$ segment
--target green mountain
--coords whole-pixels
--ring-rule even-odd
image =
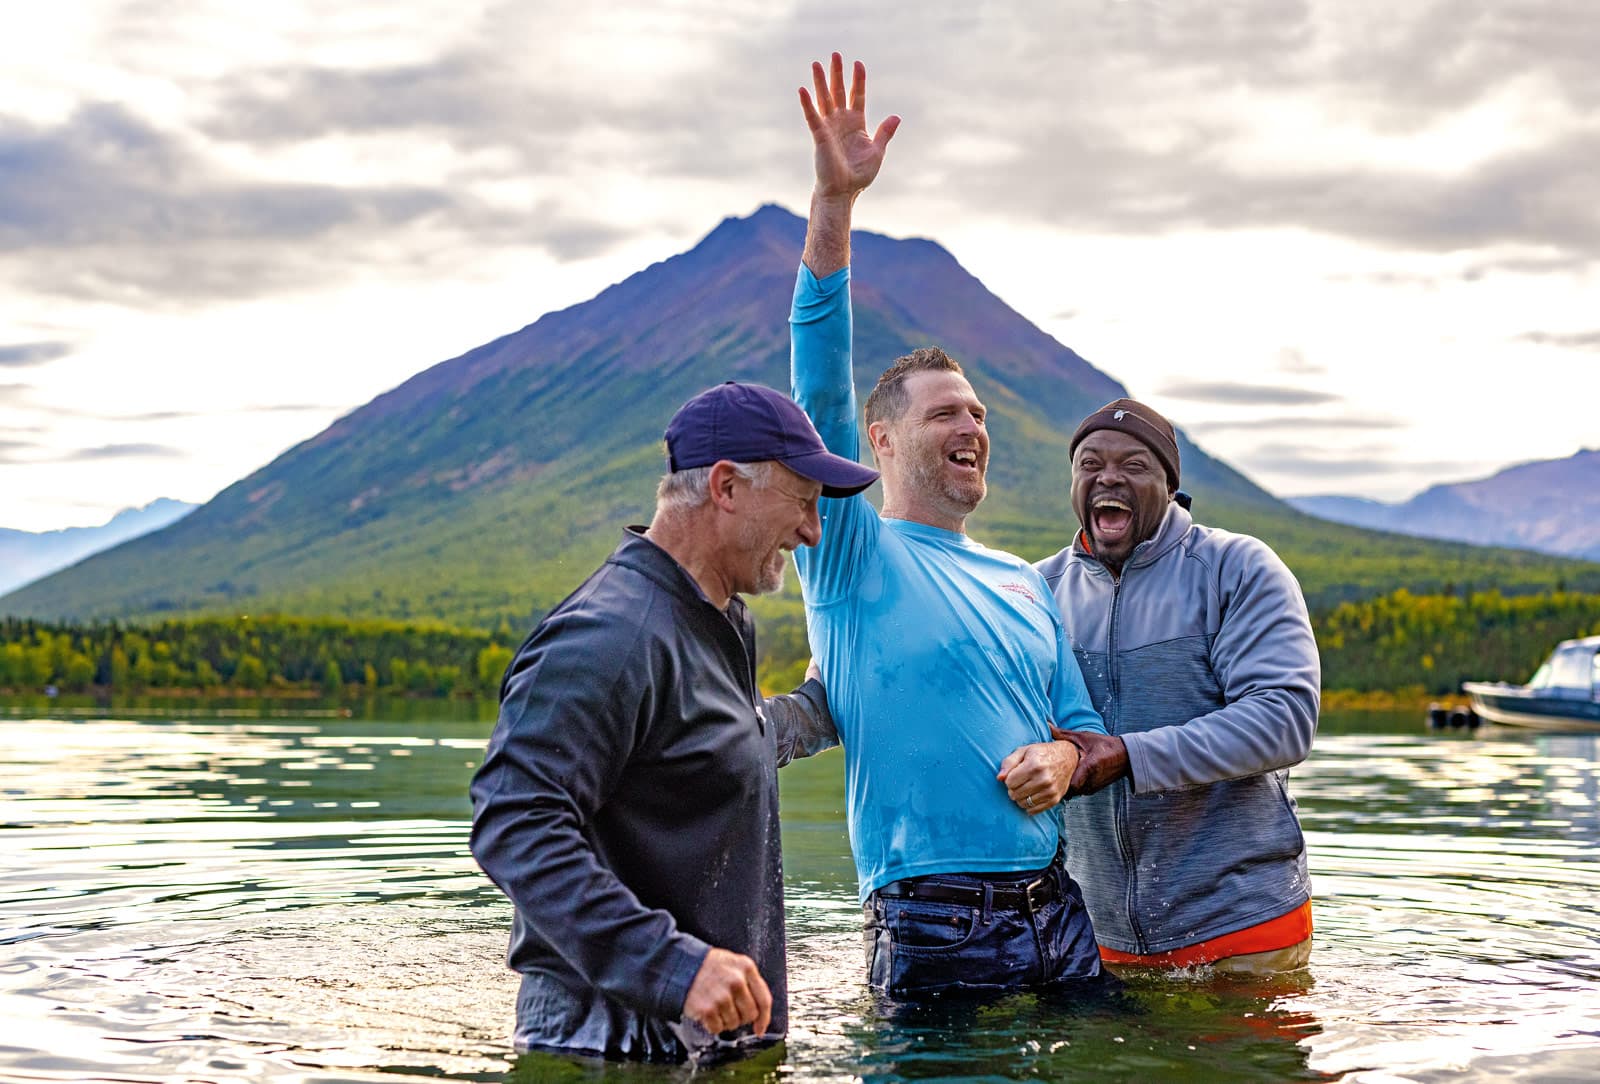
[[[614,545],[620,525],[645,521],[663,463],[660,436],[675,407],[703,387],[731,377],[787,387],[787,313],[805,223],[770,205],[745,218],[725,220],[693,249],[641,271],[589,300],[425,371],[332,424],[170,527],[119,546],[0,599],[3,614],[72,619],[244,612],[440,621],[473,626],[522,628],[573,588]],[[965,364],[992,413],[991,496],[971,523],[975,536],[1034,558],[1053,552],[1072,536],[1067,441],[1081,416],[1125,390],[1006,306],[935,243],[860,233],[855,238],[856,357],[864,381],[914,346],[937,342]],[[1417,591],[1496,585],[1512,590],[1555,586],[1600,590],[1600,565],[1384,535],[1315,520],[1286,506],[1183,437],[1184,480],[1202,521],[1260,535],[1277,546],[1299,575],[1314,606],[1405,586]],[[781,638],[795,635],[792,598],[763,603]]]

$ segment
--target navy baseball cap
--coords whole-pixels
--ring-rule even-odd
[[[869,487],[878,477],[877,471],[828,451],[809,418],[790,398],[767,386],[729,381],[694,396],[676,412],[665,432],[670,472],[712,465],[722,459],[745,464],[775,459],[802,477],[821,483],[823,497],[849,497]]]

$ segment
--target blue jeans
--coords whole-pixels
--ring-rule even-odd
[[[973,889],[973,895],[993,897],[1046,876],[1055,886],[1053,897],[1042,902],[1024,900],[1007,907],[980,899],[969,904],[872,893],[864,906],[864,940],[870,985],[895,997],[909,997],[954,991],[988,991],[1067,984],[1101,975],[1100,956],[1080,891],[1058,858],[1047,870],[1023,874],[942,874],[912,879],[911,885]]]

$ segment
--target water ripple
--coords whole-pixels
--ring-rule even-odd
[[[0,1075],[16,1080],[222,1081],[683,1079],[667,1070],[577,1068],[557,1058],[512,1058],[506,1046],[516,980],[502,965],[510,909],[467,854],[466,781],[488,731],[476,722],[388,723],[337,721],[9,721],[0,725],[0,832],[8,857],[0,877]],[[980,1004],[895,1007],[866,990],[837,753],[785,769],[783,795],[793,1021],[787,1048],[720,1076],[801,1081],[1197,1078],[1251,1080],[1435,1080],[1466,1073],[1515,1080],[1583,1076],[1600,1039],[1600,772],[1595,738],[1497,733],[1443,740],[1419,731],[1365,732],[1354,722],[1330,728],[1294,779],[1311,854],[1318,926],[1312,972],[1271,983],[1225,980],[1203,969],[1133,977],[1122,999],[1074,1006],[1024,993]]]

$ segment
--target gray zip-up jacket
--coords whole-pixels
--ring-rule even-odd
[[[1303,596],[1292,574],[1267,545],[1252,537],[1196,525],[1183,507],[1171,502],[1155,536],[1135,548],[1118,579],[1076,539],[1072,546],[1037,564],[1054,594],[1091,696],[1110,733],[1124,738],[1132,776],[1064,804],[1070,870],[1082,887],[1099,943],[1124,952],[1150,955],[1185,947],[1287,914],[1311,897],[1304,842],[1286,770],[1309,754],[1319,713],[1320,663]]]

